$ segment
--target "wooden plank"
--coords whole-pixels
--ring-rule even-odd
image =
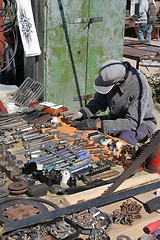
[[[108,187],[112,184],[108,184],[103,186],[88,190],[74,194],[73,194],[69,196],[64,196],[66,197],[62,198],[61,203],[65,205],[66,206],[89,200],[100,196],[104,191],[108,189]],[[126,189],[132,188],[138,186],[143,185],[147,183],[156,181],[156,180],[160,179],[160,175],[158,174],[150,174],[148,173],[147,175],[137,176],[137,177],[135,176],[129,179],[128,179],[118,187],[116,191],[120,191]]]
[[[124,235],[124,234],[130,237],[131,237],[132,240],[136,240],[140,238],[142,236],[146,234],[143,231],[144,226],[145,226],[151,222],[153,222],[159,220],[159,218],[156,214],[154,217],[153,215],[151,221],[150,218],[152,216],[146,215],[148,216],[147,219],[142,218],[144,219],[143,220],[141,219],[135,221],[131,226],[125,225],[117,226],[119,225],[113,224],[112,225],[112,230],[109,234],[110,238],[112,239],[116,239],[116,237],[120,235]]]
[[[159,220],[159,214],[158,214],[155,212],[154,212],[150,214],[146,212],[142,204],[142,208],[140,212],[141,218],[139,219],[135,219],[131,226],[127,225],[117,224],[112,223],[111,229],[108,233],[108,234],[110,237],[110,239],[115,239],[120,235],[124,235],[124,234],[128,236],[133,240],[137,240],[138,239],[145,234],[143,230],[144,226],[145,226],[152,222]],[[120,201],[100,208],[100,210],[105,212],[110,215],[112,215],[112,213],[115,209],[119,209],[122,204],[125,201]],[[147,198],[148,193],[145,193],[143,194],[144,198]],[[129,198],[133,201],[136,201],[132,198]]]

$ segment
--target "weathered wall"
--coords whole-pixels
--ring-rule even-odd
[[[94,93],[93,83],[98,73],[98,69],[101,64],[108,59],[117,59],[121,60],[123,55],[123,48],[126,0],[62,0],[62,5],[59,9],[60,0],[48,0],[48,6],[45,19],[46,27],[45,48],[47,57],[45,63],[45,79],[46,91],[45,96],[46,100],[58,103],[61,103],[72,108],[76,108],[81,105],[77,102],[73,102],[73,96],[78,96],[78,91],[82,96],[90,93]],[[102,20],[88,25],[88,23],[74,23],[72,22],[78,18],[96,18],[101,16]]]

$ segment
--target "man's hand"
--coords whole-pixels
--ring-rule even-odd
[[[65,111],[63,115],[65,119],[66,118],[69,116],[71,116],[70,120],[73,121],[78,120],[76,119],[80,119],[84,116],[83,115],[81,112],[77,111],[66,111],[66,113]]]
[[[91,130],[97,130],[97,119],[84,119],[86,120],[78,121],[73,121],[71,124],[71,126],[75,127],[79,130],[88,130],[86,129]]]

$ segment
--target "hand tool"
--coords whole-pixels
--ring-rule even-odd
[[[144,227],[143,230],[146,234],[151,234],[155,231],[160,227],[160,220],[158,220],[156,221],[151,223]]]
[[[86,155],[77,159],[73,160],[72,159],[68,159],[68,161],[64,160],[66,159],[61,158],[61,159],[54,162],[54,165],[53,163],[51,164],[45,164],[44,162],[44,169],[48,169],[48,170],[52,168],[54,168],[54,166],[58,164],[61,169],[64,168],[66,168],[66,166],[68,170],[68,165],[69,166],[72,165],[78,162],[83,161],[91,157],[91,154],[87,154],[89,155]]]
[[[59,166],[62,168],[67,167],[69,165],[73,165],[73,164],[81,161],[85,161],[86,159],[90,159],[92,155],[91,154],[87,154],[87,155],[81,157],[72,161],[72,160],[69,161]]]
[[[51,148],[45,146],[41,147],[46,151],[56,155],[61,158],[62,158],[67,161],[70,160],[68,157],[63,156],[63,154],[57,153],[57,151]]]
[[[160,236],[160,228],[159,228],[153,232],[152,235],[154,237]]]
[[[28,131],[30,131],[36,129],[34,124],[26,122],[27,124],[27,126],[21,126],[23,127],[19,126],[21,127],[15,127],[15,133],[24,133]]]
[[[158,130],[153,134],[152,138],[149,143],[145,144],[144,146],[144,150],[140,150],[142,151],[138,154],[140,155],[136,157],[133,162],[128,169],[123,172],[120,176],[118,180],[111,185],[104,193],[107,196],[113,193],[122,183],[136,171],[139,167],[148,157],[157,147],[160,141],[160,130]]]
[[[43,148],[48,147],[52,149],[60,149],[65,148],[70,144],[64,140],[57,140],[59,141],[55,141],[48,144],[41,144],[41,149],[44,150],[46,150]]]
[[[64,159],[60,158],[58,158],[53,156],[50,158],[48,158],[41,161],[35,162],[37,164],[43,164],[43,166],[52,166],[53,167],[57,164],[63,163],[64,161]]]
[[[107,196],[102,196],[94,199],[79,203],[66,207],[55,210],[48,213],[42,214],[28,218],[7,222],[3,225],[3,229],[1,230],[1,234],[13,231],[17,229],[19,229],[32,226],[41,223],[50,221],[57,218],[58,217],[65,216],[74,213],[89,209],[96,206],[97,207],[101,207],[121,200],[126,199],[132,196],[138,195],[140,193],[144,193],[148,191],[156,189],[160,187],[160,182],[158,181],[156,182],[147,184],[142,186],[138,186],[137,188],[129,189],[118,192],[106,197]],[[72,190],[72,188],[68,188],[70,189],[64,189],[67,190]]]
[[[34,148],[30,148],[29,150],[25,150],[19,151],[13,154],[16,156],[21,155],[25,155],[27,157],[31,155],[32,153],[33,151],[33,153],[37,151],[37,152],[41,151],[40,146],[38,146]]]
[[[4,125],[7,125],[11,123],[18,123],[16,122],[22,121],[18,118],[13,118],[15,119],[11,118],[0,118],[0,127]]]
[[[118,176],[119,175],[119,171],[110,169],[107,170],[107,171],[94,175],[87,175],[90,176],[92,181],[100,180],[101,179],[102,180],[113,177],[114,176]]]
[[[15,132],[10,135],[12,135],[16,138],[24,138],[31,135],[31,134],[36,133],[40,133],[40,131],[36,129],[32,129],[30,130],[26,131],[28,132]]]
[[[68,168],[71,174],[75,174],[83,170],[86,170],[87,168],[87,170],[92,168],[92,163],[88,161],[87,163],[81,164],[77,166],[72,166]]]
[[[12,122],[8,124],[2,124],[4,125],[0,126],[0,129],[9,129],[14,128],[20,126],[18,127],[23,126],[27,126],[28,125],[27,122],[17,121],[16,122]]]
[[[73,150],[73,149],[69,147],[61,150],[57,150],[56,152],[62,154],[62,155],[71,157],[72,155],[74,158],[78,158],[83,155],[87,154],[87,151],[82,149],[81,149],[77,151]]]
[[[43,136],[48,136],[46,134],[42,134],[38,131],[28,134],[24,134],[26,135],[22,136],[22,140],[25,141],[29,141],[34,139],[41,138]]]
[[[34,124],[27,124],[29,125],[21,128],[15,128],[15,131],[17,131],[13,134],[20,134],[26,132],[27,132],[34,129]]]
[[[18,139],[12,138],[6,138],[1,141],[6,145],[8,145],[12,143],[18,143],[20,141]]]
[[[37,163],[42,163],[42,162],[47,160],[50,159],[54,158],[55,156],[51,153],[52,154],[45,155],[45,156],[34,159],[29,160],[28,163],[34,162]]]
[[[155,150],[160,141],[160,129],[153,134],[152,139],[146,146],[144,150],[138,155],[132,165],[118,178],[112,186],[113,186],[107,197],[104,195],[98,198],[93,199],[82,203],[80,203],[56,210],[50,212],[44,215],[35,216],[28,219],[22,219],[18,221],[11,222],[7,224],[7,223],[3,225],[3,232],[9,232],[18,229],[26,227],[31,226],[44,221],[48,221],[56,218],[60,216],[70,214],[76,212],[82,211],[88,209],[92,207],[101,207],[110,203],[134,196],[151,190],[157,189],[160,187],[160,183],[159,181],[152,183],[147,184],[136,188],[123,191],[116,193],[111,194],[117,187],[136,170],[143,161],[145,161],[150,154],[152,152]]]
[[[72,148],[68,148],[70,152],[74,154],[77,159],[79,156],[87,154],[87,151],[83,149],[81,149],[77,151],[75,150],[77,149]]]
[[[45,145],[49,145],[50,146],[54,144],[55,143],[55,139],[53,135],[50,139],[45,139],[41,141],[37,141],[33,143],[24,142],[23,145],[25,149],[30,149],[38,147],[40,147],[38,148],[42,150],[41,146],[42,144]]]
[[[51,135],[47,136],[41,136],[41,137],[29,140],[28,140],[22,144],[25,146],[25,145],[28,146],[37,145],[35,144],[40,143],[42,146],[43,142],[47,142],[47,141],[55,139],[55,137]]]
[[[160,209],[160,196],[158,196],[150,200],[143,204],[145,210],[149,213],[151,213],[159,209]]]

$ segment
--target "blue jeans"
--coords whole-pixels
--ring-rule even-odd
[[[138,37],[139,41],[143,41],[145,40],[144,35],[145,32],[146,34],[146,39],[147,43],[149,43],[150,45],[151,41],[151,35],[153,28],[152,24],[142,23],[139,24],[138,33]]]

